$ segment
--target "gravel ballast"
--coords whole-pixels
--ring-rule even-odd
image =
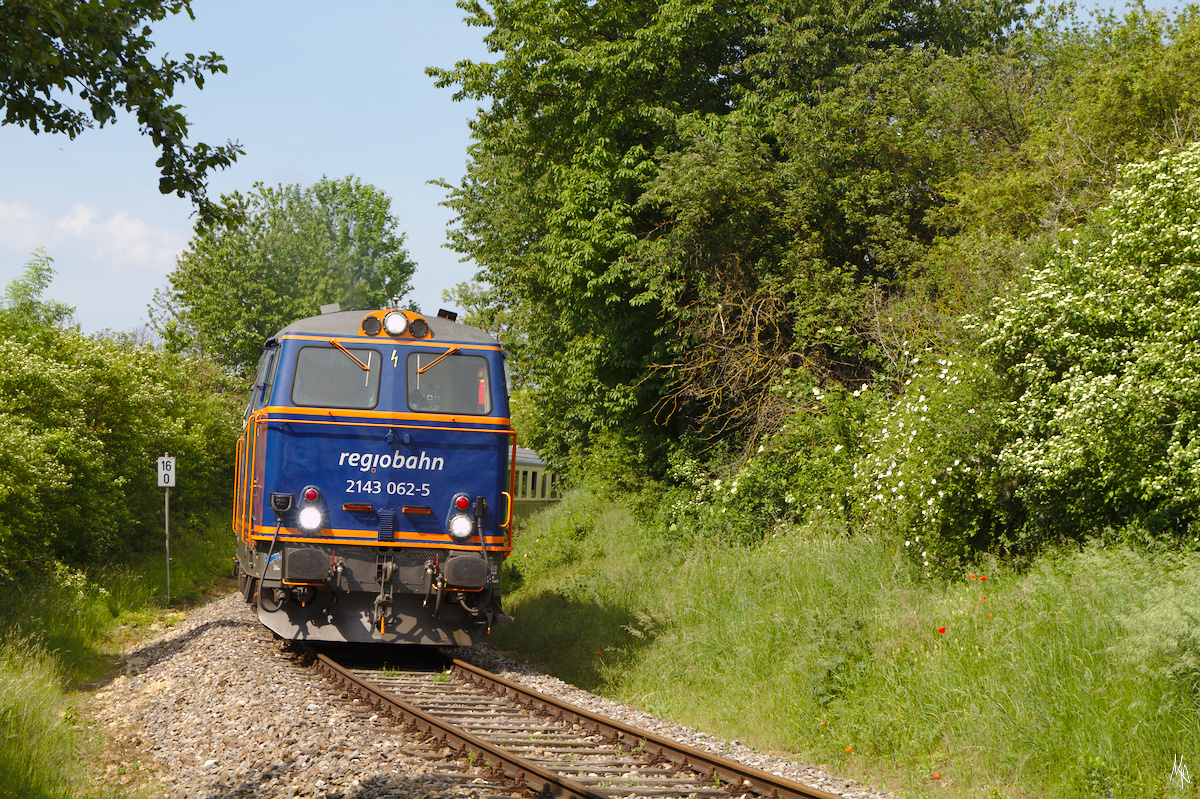
[[[301,668],[256,618],[236,592],[198,608],[157,640],[142,646],[124,657],[125,673],[94,692],[91,712],[117,747],[154,763],[151,787],[156,795],[182,799],[309,797],[348,799],[483,797],[510,795],[509,790],[437,745],[419,741],[307,669]],[[651,732],[853,799],[883,799],[892,797],[796,763],[761,753],[734,741],[724,741],[601,698],[521,665],[484,646],[454,653],[508,679]]]

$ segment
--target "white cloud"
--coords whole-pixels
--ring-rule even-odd
[[[89,262],[95,267],[114,276],[135,272],[152,272],[165,276],[174,266],[176,256],[183,250],[191,231],[155,227],[121,210],[104,218],[94,206],[83,203],[74,204],[67,213],[57,216],[24,203],[0,202],[0,246],[28,253],[41,246],[58,262],[69,259]]]
[[[0,201],[0,244],[7,248],[30,252],[38,246],[38,236],[35,230],[37,214],[25,204]]]

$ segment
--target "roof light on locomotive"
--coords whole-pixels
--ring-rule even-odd
[[[403,312],[398,311],[394,311],[387,314],[383,320],[383,328],[389,335],[398,336],[402,334],[408,329],[409,321],[407,317]]]

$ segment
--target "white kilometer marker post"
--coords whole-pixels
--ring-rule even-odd
[[[176,485],[175,457],[166,454],[157,459],[158,473],[158,486],[165,488],[164,509],[164,524],[166,555],[166,597],[168,606],[170,601],[170,565],[169,542],[169,497],[170,487]]]

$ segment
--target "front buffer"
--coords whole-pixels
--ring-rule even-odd
[[[259,619],[280,637],[295,640],[399,643],[429,645],[474,645],[487,635],[494,624],[509,619],[501,611],[498,584],[490,578],[499,561],[491,559],[485,564],[479,554],[444,553],[386,549],[306,547],[284,545],[283,554],[273,553],[261,586],[253,586]],[[297,586],[294,573],[283,574],[287,563],[323,560],[328,567],[326,575],[304,574],[305,583]]]

